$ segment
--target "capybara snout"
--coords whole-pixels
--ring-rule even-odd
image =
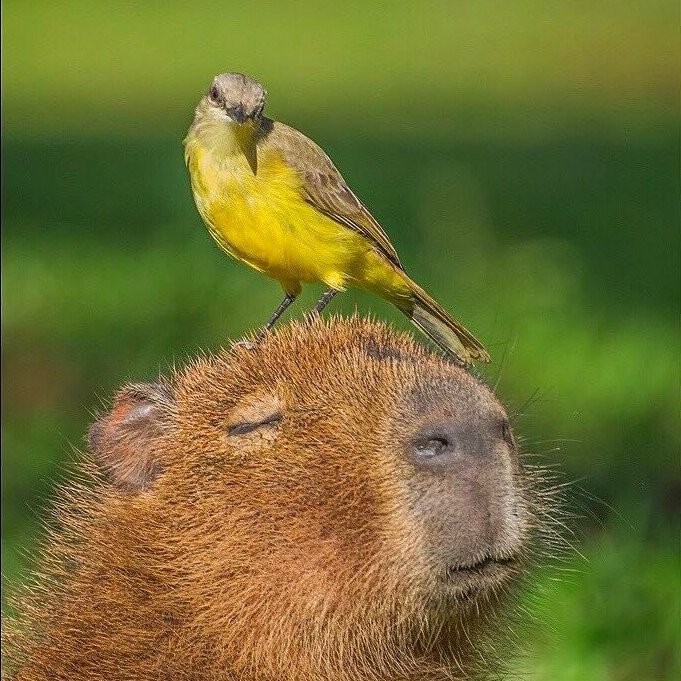
[[[426,550],[430,553],[434,568],[444,575],[450,586],[465,585],[467,589],[477,578],[480,589],[492,583],[487,577],[502,578],[511,574],[516,561],[522,554],[528,530],[529,516],[523,492],[523,474],[506,412],[485,386],[457,366],[429,368],[419,378],[419,389],[411,393],[409,400],[415,404],[402,413],[411,413],[413,435],[406,437],[403,450],[412,467],[404,469],[404,484],[409,491],[409,509],[422,531]]]

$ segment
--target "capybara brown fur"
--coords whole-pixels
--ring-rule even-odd
[[[90,428],[87,455],[79,465],[76,480],[62,488],[33,582],[14,603],[16,615],[5,623],[5,675],[21,680],[332,681],[464,679],[491,663],[485,641],[507,625],[505,612],[512,588],[528,568],[528,553],[537,525],[533,487],[517,450],[505,409],[479,379],[381,324],[355,319],[300,324],[281,329],[253,348],[241,347],[200,358],[157,383],[126,386],[116,395],[111,409]]]

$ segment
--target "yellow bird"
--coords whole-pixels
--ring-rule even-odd
[[[482,345],[406,274],[386,233],[348,186],[323,149],[298,131],[263,115],[266,93],[261,84],[240,73],[225,73],[215,77],[207,93],[201,98],[185,141],[185,156],[195,203],[212,236],[222,248],[237,259],[281,283],[286,296],[265,325],[269,331],[301,290],[301,282],[322,282],[327,290],[314,308],[318,314],[336,293],[350,286],[368,290],[391,302],[445,352],[467,363],[477,360],[490,361]]]

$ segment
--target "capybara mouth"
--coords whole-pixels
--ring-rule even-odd
[[[447,569],[447,575],[450,577],[458,575],[465,575],[484,574],[500,568],[505,568],[512,565],[517,560],[513,557],[499,557],[485,556],[480,560],[473,563],[460,565],[450,565]]]
[[[444,570],[441,579],[446,587],[454,588],[459,596],[473,596],[480,591],[484,591],[497,586],[504,581],[513,573],[513,569],[517,562],[517,557],[496,557],[487,555],[476,561],[463,564],[450,565]]]
[[[440,574],[439,582],[440,588],[440,595],[449,598],[453,598],[456,603],[462,605],[469,602],[477,601],[478,597],[497,590],[511,578],[515,571],[514,567],[518,561],[516,557],[495,557],[487,555],[474,562],[462,564],[448,565]]]

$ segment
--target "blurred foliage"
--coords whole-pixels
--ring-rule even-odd
[[[294,124],[321,143],[390,233],[410,273],[487,342],[496,362],[485,372],[509,406],[530,450],[577,482],[569,491],[577,547],[559,572],[541,571],[529,600],[550,634],[536,639],[518,665],[531,679],[614,681],[679,678],[680,635],[678,356],[679,266],[678,5],[663,0],[547,3],[540,0],[396,3],[279,2],[270,4],[35,2],[6,1],[3,6],[3,302],[4,472],[3,485],[3,573],[9,585],[21,578],[52,484],[81,441],[92,412],[124,381],[150,379],[203,349],[214,349],[262,323],[281,295],[276,285],[231,261],[212,244],[192,205],[180,145],[197,99],[215,72],[240,69],[262,79],[270,90],[269,113]],[[372,313],[407,328],[388,306],[366,294],[351,292],[333,304],[334,311]],[[309,289],[292,314],[299,314],[319,293]]]

